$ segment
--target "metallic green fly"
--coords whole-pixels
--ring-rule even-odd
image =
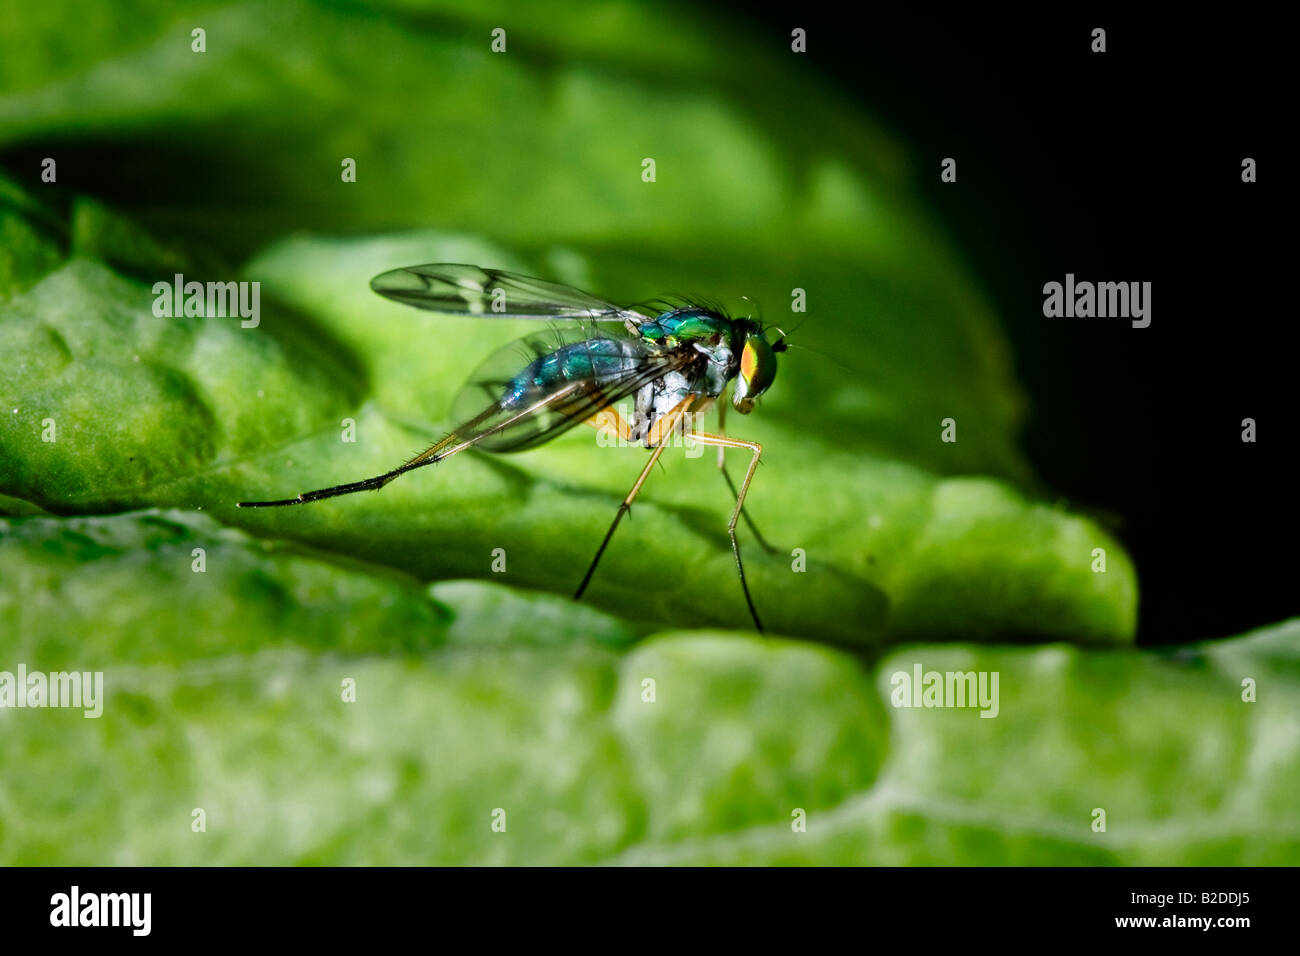
[[[776,354],[786,350],[784,335],[769,344],[762,323],[749,318],[730,318],[722,309],[693,302],[663,302],[623,309],[576,289],[512,273],[460,264],[432,264],[392,270],[373,278],[371,288],[380,295],[414,307],[455,316],[540,319],[553,323],[548,332],[529,335],[495,353],[471,377],[453,401],[453,420],[459,423],[449,435],[397,468],[371,478],[304,493],[289,499],[238,503],[243,508],[291,506],[366,490],[377,490],[405,472],[441,461],[470,447],[498,453],[534,448],[580,423],[614,431],[622,440],[642,443],[652,454],[619,508],[574,597],[583,595],[610,540],[673,435],[718,448],[718,464],[736,501],[728,529],[741,586],[756,629],[763,630],[747,585],[736,529],[743,505],[763,448],[756,442],[727,437],[724,432],[725,391],[732,386],[731,404],[744,415],[775,380]],[[725,449],[747,449],[751,458],[738,492],[725,468]],[[719,418],[719,433],[700,432],[690,425],[716,401]],[[628,421],[615,404],[634,395],[634,409]],[[749,526],[759,543],[770,550],[750,521]]]

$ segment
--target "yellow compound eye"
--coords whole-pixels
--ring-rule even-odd
[[[758,366],[758,360],[756,350],[748,340],[743,348],[740,369],[740,375],[747,383],[752,382]]]
[[[747,335],[742,353],[738,379],[733,397],[733,404],[739,412],[746,413],[752,409],[753,401],[770,387],[774,379],[776,370],[776,355],[762,333]]]

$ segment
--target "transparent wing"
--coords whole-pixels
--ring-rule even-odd
[[[507,345],[487,359],[466,382],[453,401],[452,413],[454,420],[465,423],[455,430],[460,441],[473,440],[476,447],[495,452],[521,451],[542,444],[688,361],[688,357],[652,351],[636,339],[600,336],[576,327],[532,334]]]
[[[297,505],[379,488],[415,468],[434,464],[473,446],[499,452],[523,450],[543,443],[671,371],[682,368],[692,360],[686,351],[660,352],[634,338],[596,335],[573,327],[527,336],[499,351],[479,368],[453,402],[459,425],[445,437],[395,469],[372,477],[303,493],[288,499],[240,502],[239,507],[276,507]]]
[[[469,315],[493,318],[575,319],[602,322],[645,321],[646,317],[639,312],[621,308],[571,287],[509,272],[461,264],[431,264],[395,269],[371,279],[371,289],[387,298],[422,309],[454,315]]]

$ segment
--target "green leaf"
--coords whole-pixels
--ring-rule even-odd
[[[172,512],[100,518],[22,518],[0,523],[0,669],[104,671],[103,716],[67,709],[1,709],[0,763],[24,770],[4,777],[0,861],[9,864],[490,863],[1293,864],[1300,860],[1300,835],[1291,823],[1300,775],[1300,620],[1231,640],[1160,652],[909,645],[870,667],[852,654],[807,644],[704,631],[656,634],[628,649],[633,636],[619,621],[551,597],[473,581],[424,587],[408,576],[246,536],[201,516]],[[998,715],[985,720],[978,709],[896,708],[893,674],[919,666],[925,670],[998,672]],[[1243,679],[1255,681],[1257,702],[1242,701]],[[205,811],[206,832],[192,830],[194,809]],[[356,702],[342,699],[346,679],[355,680]],[[1092,829],[1098,807],[1106,812],[1105,832]],[[497,810],[505,810],[505,833],[491,828]],[[195,571],[195,548],[204,548],[204,571]]]
[[[379,493],[278,512],[236,511],[235,501],[284,495],[381,472],[440,435],[434,421],[473,360],[521,331],[517,324],[441,321],[372,300],[364,280],[378,264],[426,254],[431,259],[482,258],[511,265],[516,258],[481,242],[425,235],[354,243],[300,241],[277,248],[248,268],[266,283],[267,305],[255,329],[231,319],[157,318],[150,290],[89,258],[76,257],[12,300],[0,330],[0,348],[22,360],[1,370],[0,491],[54,513],[92,513],[158,505],[206,510],[228,523],[398,568],[425,580],[487,575],[496,549],[505,549],[510,582],[565,593],[575,586],[621,495],[641,466],[643,450],[597,448],[596,433],[582,428],[543,449],[511,459],[468,454],[396,482]],[[888,457],[840,448],[832,426],[813,418],[802,428],[775,415],[753,415],[743,425],[768,448],[748,508],[781,550],[770,556],[747,542],[748,572],[760,605],[773,630],[842,643],[875,643],[912,637],[952,639],[1032,635],[1110,642],[1131,637],[1136,598],[1132,569],[1121,548],[1091,523],[1030,502],[1003,484],[983,478],[940,479]],[[699,448],[673,450],[611,549],[590,593],[598,604],[646,622],[745,626],[745,613],[723,524],[729,509],[727,490]],[[1097,546],[1110,554],[1105,575],[1091,570]],[[803,549],[808,570],[795,572],[795,549]],[[353,421],[357,441],[342,440]]]
[[[1121,546],[1092,522],[1035,502],[1043,493],[1015,444],[1024,406],[996,320],[973,278],[914,197],[903,147],[793,57],[728,24],[727,56],[717,56],[718,23],[675,9],[616,3],[579,15],[562,2],[501,6],[393,2],[344,6],[303,0],[141,5],[131,18],[94,15],[70,38],[55,1],[20,11],[0,46],[0,149],[60,141],[61,183],[36,187],[57,198],[67,182],[91,182],[150,231],[82,200],[54,219],[55,253],[34,237],[35,203],[9,185],[17,261],[0,347],[20,360],[0,373],[0,493],[57,514],[162,506],[203,509],[232,524],[395,567],[427,580],[488,574],[493,550],[506,548],[511,582],[570,594],[645,453],[597,448],[589,430],[525,457],[489,460],[467,455],[370,496],[277,514],[235,514],[234,500],[289,494],[385,471],[441,434],[451,393],[486,354],[522,329],[408,315],[368,291],[371,274],[420,261],[471,261],[550,275],[624,302],[680,291],[716,296],[740,310],[753,300],[795,343],[759,413],[728,424],[766,448],[747,506],[780,553],[768,557],[741,531],[757,603],[772,630],[843,643],[872,644],[901,639],[1057,638],[1109,644],[1133,639],[1137,582]],[[724,529],[730,497],[708,462],[673,455],[653,478],[594,581],[590,599],[637,621],[743,627],[746,615]],[[261,326],[153,318],[148,288],[180,271],[199,281],[235,277],[193,245],[206,239],[266,292]],[[491,52],[491,30],[507,22],[507,53]],[[356,159],[357,182],[342,181],[342,159]],[[342,443],[343,420],[356,421],[358,441]],[[206,53],[192,51],[194,28],[206,30]],[[1095,549],[1107,551],[1107,573],[1093,573]],[[301,234],[309,229],[353,235],[340,240]],[[643,159],[656,161],[655,181],[643,181]],[[809,311],[790,313],[797,289]],[[939,440],[950,418],[958,441]],[[61,440],[41,441],[51,420]]]

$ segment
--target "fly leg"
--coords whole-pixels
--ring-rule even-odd
[[[636,481],[620,506],[579,587],[575,593],[575,600],[580,599],[590,582],[599,563],[623,516],[630,511],[631,504],[638,494],[655,464],[659,459],[678,421],[684,414],[691,400],[687,398],[655,422],[651,431],[652,451],[649,459]],[[596,428],[605,427],[598,421],[608,412],[612,411],[622,436],[626,437],[631,433],[627,423],[616,409],[606,409],[586,422]]]
[[[267,501],[239,502],[236,507],[248,508],[280,507],[301,504],[368,490],[378,490],[399,476],[413,469],[438,462],[463,449],[464,444],[457,446],[458,436],[453,434],[448,436],[397,468],[385,473],[370,478],[303,493],[294,498]]]
[[[777,549],[768,542],[760,532],[748,512],[742,509],[741,513],[750,531],[760,546],[769,554],[777,554]],[[718,466],[733,497],[738,499],[741,497],[726,467],[725,454],[726,446],[719,444],[717,448],[718,453],[717,458]],[[718,413],[719,437],[725,437],[725,415],[726,403],[725,396],[717,403]]]
[[[619,409],[613,406],[608,406],[586,420],[585,424],[597,430],[613,435],[624,442],[631,442],[631,428]]]
[[[761,456],[762,446],[756,442],[732,438],[722,435],[694,432],[691,436],[694,440],[703,444],[718,446],[720,453],[727,448],[743,448],[751,451],[752,456],[743,481],[736,497],[736,504],[728,524],[728,532],[732,545],[739,577],[747,604],[757,630],[762,633],[763,629],[750,594],[745,574],[736,532],[736,528],[739,518],[743,511],[743,503]]]
[[[501,409],[495,404],[419,454],[395,469],[370,478],[303,493],[293,498],[274,500],[236,503],[238,508],[258,508],[291,506],[368,490],[378,490],[399,476],[419,467],[437,463],[475,445],[483,439],[530,417],[546,407],[563,401],[580,387],[581,383],[575,382],[501,421],[495,421],[493,417]]]

